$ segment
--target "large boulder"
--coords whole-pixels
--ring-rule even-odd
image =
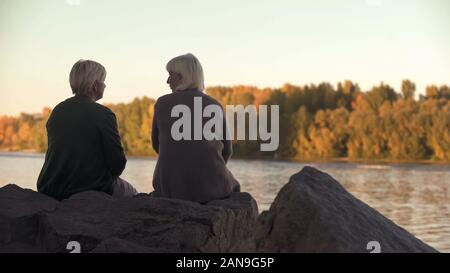
[[[339,252],[366,253],[374,251],[379,251],[384,253],[395,252],[437,252],[436,250],[424,243],[396,224],[346,191],[340,183],[327,174],[311,167],[306,167],[291,177],[289,182],[281,189],[269,210],[262,213],[259,217],[253,236],[236,249],[242,251],[271,252]]]
[[[78,242],[82,252],[228,252],[234,245],[250,235],[258,214],[256,202],[248,193],[233,193],[230,198],[211,202],[205,205],[186,201],[151,197],[145,193],[131,198],[115,198],[104,193],[91,191],[80,193],[60,202],[30,190],[24,190],[12,184],[0,189],[0,252],[68,252],[68,243],[72,241]]]
[[[104,193],[91,191],[80,193],[60,202],[31,190],[23,189],[15,185],[8,185],[0,189],[0,252],[67,252],[71,250],[85,252],[266,252],[369,252],[373,248],[382,252],[432,252],[436,251],[349,193],[332,177],[311,167],[305,167],[302,171],[292,176],[287,184],[281,189],[269,210],[258,216],[257,202],[247,193],[234,193],[227,199],[213,201],[204,205],[186,201],[151,197],[145,193],[131,198],[116,198]]]
[[[34,252],[39,251],[37,244],[39,237],[39,221],[43,213],[53,212],[59,206],[57,201],[44,195],[38,193],[34,191],[20,188],[19,186],[10,184],[5,186],[0,189],[0,251],[4,250],[14,252]]]

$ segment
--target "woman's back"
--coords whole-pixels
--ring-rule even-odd
[[[215,199],[225,198],[233,191],[239,190],[239,184],[234,178],[226,166],[226,162],[231,155],[231,140],[206,140],[203,135],[203,126],[211,117],[202,118],[202,111],[209,105],[217,105],[221,108],[219,103],[209,96],[195,89],[179,91],[160,97],[155,105],[155,112],[152,136],[153,145],[159,156],[153,179],[154,196],[158,196],[189,200],[199,202],[205,202]],[[191,125],[190,138],[176,141],[172,133],[172,128],[175,122],[179,122],[180,118],[187,118]],[[190,117],[171,117],[172,109],[178,105],[185,105],[190,111]],[[195,140],[195,132],[197,128],[197,139],[201,128],[201,140]],[[195,100],[201,101],[201,109],[195,106]],[[226,126],[223,114],[221,120],[222,126]],[[183,126],[178,129],[183,131],[188,129]]]

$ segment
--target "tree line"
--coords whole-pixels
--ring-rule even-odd
[[[328,83],[313,84],[301,86],[286,84],[280,88],[260,88],[249,86],[235,86],[231,87],[217,86],[207,88],[206,92],[219,101],[222,106],[231,105],[280,105],[280,145],[278,150],[273,152],[259,152],[260,141],[234,141],[234,157],[249,158],[270,158],[308,160],[347,158],[351,160],[406,160],[410,161],[423,160],[450,161],[450,86],[427,85],[425,94],[415,98],[416,86],[411,80],[403,80],[400,92],[383,83],[373,87],[365,92],[361,91],[358,85],[350,81],[341,82],[334,86]],[[151,146],[151,130],[155,100],[147,97],[135,98],[131,103],[106,104],[116,115],[124,148],[128,155],[151,156],[156,155]],[[46,151],[47,143],[45,124],[51,112],[50,108],[44,108],[41,113],[33,114],[23,113],[16,117],[0,116],[0,149],[11,151]]]

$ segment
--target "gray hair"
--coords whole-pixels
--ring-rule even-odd
[[[198,59],[192,54],[188,53],[174,58],[169,61],[166,66],[166,70],[169,72],[173,72],[181,74],[182,77],[180,85],[176,87],[176,90],[183,90],[192,88],[196,88],[200,91],[204,91],[204,76],[202,67]]]
[[[95,81],[99,81],[103,82],[106,77],[106,71],[103,65],[97,62],[90,60],[80,60],[74,64],[70,73],[69,79],[73,94],[90,95],[92,91],[92,87]]]

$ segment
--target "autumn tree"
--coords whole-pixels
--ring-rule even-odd
[[[415,94],[416,90],[416,85],[412,82],[409,80],[403,80],[402,82],[401,91],[404,99],[414,99]]]

